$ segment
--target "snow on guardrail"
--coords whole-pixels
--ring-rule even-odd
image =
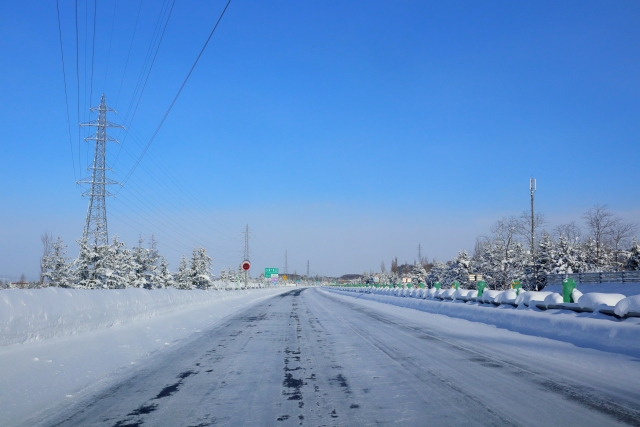
[[[628,297],[621,295],[593,295],[589,293],[580,296],[577,303],[562,304],[562,295],[552,292],[523,292],[513,301],[509,292],[485,290],[481,298],[462,297],[451,300],[444,299],[445,292],[440,290],[424,289],[411,289],[406,291],[406,297],[398,297],[398,289],[389,288],[346,287],[325,287],[324,289],[360,298],[419,310],[488,324],[529,335],[545,337],[571,343],[578,346],[632,355],[640,358],[640,317],[640,295]],[[460,295],[465,291],[460,289],[455,294]]]

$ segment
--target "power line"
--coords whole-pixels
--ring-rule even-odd
[[[127,183],[133,173],[144,156],[149,147],[155,138],[174,105],[181,93],[202,55],[226,11],[231,1],[229,0],[228,1],[208,37],[205,43],[188,73],[181,86],[163,117],[143,151],[133,167],[126,176],[123,185]]]
[[[161,44],[172,13],[173,8],[175,4],[175,0],[173,0],[167,19],[164,26],[157,46],[141,90],[140,91],[136,105],[131,118],[128,123],[127,129],[129,129],[134,119],[141,100],[158,53]],[[123,139],[120,147],[123,146],[128,134],[128,130],[127,130]],[[135,93],[140,82],[139,78],[138,84],[134,92],[130,106],[133,102],[135,98]],[[125,122],[131,110],[129,108],[125,117]],[[119,155],[120,149],[116,158],[116,162]],[[142,76],[144,69],[144,63],[143,68],[141,75]],[[162,12],[160,16],[162,16]],[[145,59],[145,63],[147,62]]]
[[[103,88],[102,92],[104,93],[105,90],[108,73],[110,58],[111,47],[112,43],[113,31],[115,24],[115,18],[117,7],[118,0],[115,0],[114,5],[114,7],[112,17],[112,22],[109,41],[107,59],[105,73],[103,84]]]
[[[130,55],[135,37],[142,6],[142,0],[140,0],[140,3],[133,31],[125,65],[116,99],[115,105],[117,110],[120,95],[122,87],[128,66]]]
[[[79,69],[79,42],[78,19],[78,0],[75,0],[75,23],[76,45],[76,69],[77,91],[77,122],[80,123],[80,92]],[[81,131],[79,126],[78,128],[78,149],[79,173],[81,173]]]
[[[71,134],[70,119],[68,97],[66,81],[66,76],[64,56],[62,38],[60,17],[59,4],[59,0],[56,0],[57,15],[59,34],[61,56],[65,97],[66,108],[68,129],[70,148],[72,156],[72,163],[74,174],[74,180],[78,180],[75,168],[75,156],[73,150],[72,136]]]
[[[94,70],[95,48],[96,23],[97,9],[97,0],[94,0],[94,15],[93,26],[92,49],[91,71],[90,88],[89,105],[91,105],[92,101],[93,82]]]

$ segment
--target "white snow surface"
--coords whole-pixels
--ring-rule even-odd
[[[4,346],[77,333],[153,317],[189,307],[204,305],[241,297],[256,290],[232,291],[178,290],[173,288],[148,290],[137,288],[128,288],[120,290],[88,290],[57,288],[52,287],[40,289],[12,289],[0,291],[0,346]]]
[[[602,314],[580,313],[564,310],[543,311],[533,307],[502,305],[496,307],[474,303],[458,304],[447,301],[438,301],[396,298],[377,294],[347,292],[328,288],[332,292],[336,292],[345,295],[414,309],[487,324],[528,335],[543,337],[566,342],[583,347],[640,357],[640,318],[629,318],[622,320]],[[544,301],[552,292],[537,292],[530,296],[528,301]],[[636,308],[640,303],[640,299],[631,302]],[[485,291],[485,293],[496,293],[497,291]]]
[[[165,350],[214,325],[225,317],[268,297],[291,290],[290,286],[277,288],[229,291],[159,290],[126,289],[121,291],[75,290],[49,289],[0,291],[4,301],[1,312],[3,335],[24,343],[0,346],[0,427],[16,425],[20,420],[70,399],[75,399],[120,375],[126,375],[149,356]],[[87,322],[90,327],[82,327],[82,321]],[[7,332],[8,327],[16,329]],[[20,320],[21,315],[27,318]]]
[[[634,295],[636,296],[631,296],[619,301],[616,305],[614,309],[615,314],[620,316],[624,316],[631,312],[640,313],[640,295]]]
[[[547,308],[552,305],[556,305],[561,304],[564,302],[563,297],[560,293],[554,292],[546,296],[543,302],[544,304]]]
[[[617,293],[625,295],[625,296],[640,295],[640,283],[612,283],[588,284],[578,283],[576,287],[578,289],[583,293],[589,293],[593,292],[604,293]],[[562,285],[549,285],[544,288],[544,291],[556,292],[562,294]]]
[[[511,289],[505,291],[500,293],[494,300],[495,302],[500,303],[515,303],[517,296],[518,296],[515,290]]]
[[[588,308],[596,310],[599,308],[610,308],[616,306],[617,303],[626,298],[625,295],[620,294],[606,293],[602,293],[590,292],[582,295],[577,301],[578,305],[582,308]]]
[[[531,291],[524,292],[520,292],[520,293],[515,300],[516,305],[525,304],[523,305],[530,306],[532,303],[543,302],[547,296],[551,294],[551,292]]]

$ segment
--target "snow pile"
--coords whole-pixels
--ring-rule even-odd
[[[619,301],[616,305],[614,309],[615,314],[619,316],[624,316],[631,312],[640,313],[640,295],[636,295],[634,296],[628,297]]]
[[[610,308],[615,306],[622,300],[626,298],[624,295],[620,294],[594,293],[586,293],[581,296],[577,302],[580,307],[588,309],[597,310],[600,308]]]
[[[137,288],[129,288],[118,290],[86,290],[58,288],[53,287],[38,289],[13,289],[0,292],[0,346],[44,339],[81,332],[152,317],[184,308],[209,304],[213,302],[237,298],[248,293],[260,293],[265,290],[224,291],[206,290],[178,290],[173,288],[149,290]]]
[[[450,289],[446,289],[440,296],[441,298],[449,300],[453,299],[453,295],[455,294],[456,290],[457,289],[452,288]]]
[[[553,305],[556,305],[564,303],[563,296],[557,292],[553,292],[548,295],[544,298],[543,304],[548,308]]]
[[[494,302],[502,304],[509,303],[515,303],[517,296],[518,296],[515,290],[511,289],[505,291],[500,293],[496,298],[495,296]]]
[[[495,299],[499,294],[503,292],[504,291],[492,290],[487,290],[485,289],[481,297],[482,302],[489,303],[493,303]]]
[[[583,294],[582,292],[581,292],[577,289],[573,289],[571,293],[571,298],[574,303],[578,303]]]
[[[552,294],[551,292],[526,291],[528,292],[521,292],[515,300],[515,304],[519,306],[523,304],[530,307],[533,302],[534,306],[537,302],[544,302],[546,297]]]

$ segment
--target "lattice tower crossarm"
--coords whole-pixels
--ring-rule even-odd
[[[83,236],[83,240],[88,244],[92,243],[96,246],[108,245],[108,235],[105,197],[114,195],[106,190],[107,185],[121,184],[106,177],[106,171],[110,170],[106,164],[106,142],[119,142],[115,139],[107,135],[107,128],[117,128],[124,129],[124,126],[113,123],[107,120],[107,112],[117,112],[106,105],[105,95],[102,94],[100,105],[96,107],[92,107],[90,111],[98,111],[98,116],[97,120],[79,124],[83,127],[97,127],[97,133],[85,138],[85,141],[95,141],[94,161],[87,169],[92,172],[91,177],[79,180],[77,184],[89,184],[90,188],[81,195],[89,198],[89,202]]]

